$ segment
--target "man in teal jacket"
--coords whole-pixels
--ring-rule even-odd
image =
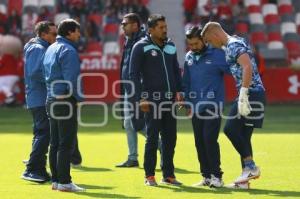
[[[46,162],[47,158],[46,155],[48,151],[50,132],[50,128],[45,106],[47,93],[44,78],[42,65],[42,61],[46,50],[50,44],[55,42],[56,32],[56,28],[54,23],[46,21],[38,23],[35,27],[36,37],[31,39],[24,47],[24,53],[25,65],[24,70],[25,86],[27,107],[31,112],[33,120],[33,133],[34,135],[32,143],[32,149],[29,160],[26,163],[26,170],[21,177],[26,180],[37,182],[44,182],[50,180],[50,177],[46,170]]]

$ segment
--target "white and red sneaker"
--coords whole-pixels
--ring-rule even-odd
[[[240,183],[247,182],[252,179],[256,179],[260,177],[261,171],[260,173],[260,169],[257,165],[254,169],[251,169],[247,167],[244,168],[241,175],[233,182],[236,183]]]

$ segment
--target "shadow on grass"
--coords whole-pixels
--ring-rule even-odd
[[[173,190],[174,192],[189,193],[206,193],[223,194],[229,194],[233,191],[232,190],[224,188],[217,189],[201,188],[190,186],[183,185],[181,186],[163,185],[159,185],[158,188],[165,189]]]
[[[186,174],[199,174],[200,172],[186,170],[186,169],[179,168],[175,168],[175,173]]]
[[[258,189],[253,189],[245,190],[237,189],[223,188],[213,189],[205,188],[201,188],[189,186],[181,185],[183,186],[175,186],[161,185],[157,188],[173,190],[174,192],[178,192],[197,193],[204,193],[223,194],[230,194],[239,192],[240,193],[247,193],[250,195],[257,195],[277,197],[299,197],[300,199],[300,192],[298,191],[288,191],[278,190]]]
[[[176,173],[185,174],[199,174],[199,172],[186,170],[186,169],[179,168],[175,168],[175,175]],[[156,167],[155,172],[161,172],[163,171],[159,168],[157,168]],[[139,167],[139,169],[145,169],[143,167]]]
[[[80,184],[76,184],[79,186],[84,188],[88,190],[91,189],[98,189],[107,190],[111,190],[115,188],[116,187],[101,186],[94,185]]]
[[[110,169],[106,168],[92,167],[83,166],[79,167],[71,168],[74,170],[78,170],[88,172],[102,172],[113,171]]]
[[[234,190],[234,192],[238,191],[241,192],[247,192],[251,195],[265,195],[275,197],[299,197],[300,199],[300,192],[298,191],[293,191],[273,190],[255,189],[252,189],[248,190]]]
[[[30,186],[34,185],[35,187],[35,185],[42,186],[47,186],[51,187],[52,183],[52,182],[49,181],[45,182],[40,182],[26,181],[27,180],[23,181],[28,183],[25,185],[30,185]]]
[[[126,199],[137,199],[141,197],[128,196],[119,194],[100,193],[96,193],[86,192],[77,192],[74,194],[85,196],[97,198],[111,198]]]

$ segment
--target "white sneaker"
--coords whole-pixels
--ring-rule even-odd
[[[195,187],[208,186],[210,185],[211,179],[209,178],[203,178],[202,181],[199,182],[192,185],[193,186]]]
[[[233,183],[225,186],[226,188],[237,189],[250,189],[250,183],[248,182],[245,182],[241,183]]]
[[[87,190],[85,189],[80,187],[73,183],[68,183],[70,184],[58,184],[57,189],[57,190],[65,192],[83,192]]]
[[[30,160],[22,160],[23,164],[27,165],[29,161]]]
[[[240,176],[233,182],[236,183],[240,183],[247,182],[252,179],[256,179],[259,178],[260,174],[260,170],[258,166],[256,166],[255,169],[251,169],[247,167],[243,169],[241,176]]]
[[[58,188],[58,183],[56,182],[52,182],[52,190],[57,190]]]
[[[221,178],[218,178],[213,175],[211,175],[210,183],[209,186],[211,187],[218,188],[223,187],[224,183]]]

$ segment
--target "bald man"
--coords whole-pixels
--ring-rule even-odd
[[[228,35],[223,29],[219,23],[215,22],[209,22],[204,27],[201,34],[205,42],[206,42],[217,48],[221,48],[225,50],[226,60],[230,67],[231,72],[235,80],[239,95],[232,107],[229,115],[231,119],[228,119],[224,128],[224,131],[241,157],[242,169],[242,174],[229,187],[236,188],[249,189],[249,180],[258,178],[260,175],[260,170],[253,160],[253,154],[251,142],[251,138],[254,128],[261,128],[263,123],[264,116],[265,94],[265,90],[258,72],[251,46],[247,42],[246,40],[240,37]]]

